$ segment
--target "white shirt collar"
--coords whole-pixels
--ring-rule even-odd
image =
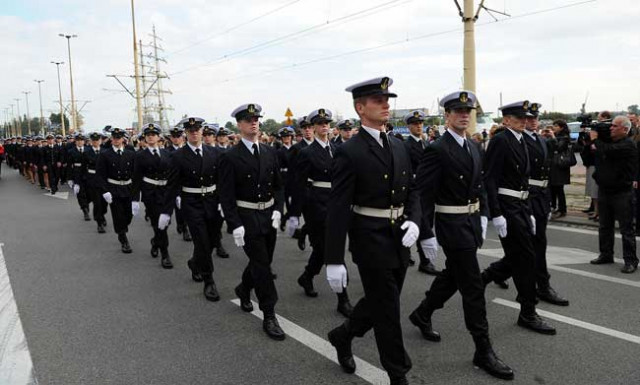
[[[422,140],[422,139],[412,134],[410,134],[410,137],[414,139],[417,142],[421,142]]]
[[[520,141],[522,138],[522,134],[508,127],[507,127],[509,131],[513,134],[518,141]]]
[[[283,147],[287,148],[285,149],[290,149],[291,147],[291,145],[289,145],[283,144]]]
[[[383,147],[383,143],[380,137],[380,135],[381,131],[362,125],[362,128],[368,133]]]
[[[329,146],[329,141],[325,142],[321,141],[320,139],[316,137],[315,140],[316,141],[321,145],[323,149]]]
[[[116,151],[116,154],[119,150],[122,151],[123,151],[123,147],[119,147],[113,146],[112,147],[115,153]]]
[[[532,138],[533,140],[537,140],[537,133],[536,133],[533,131],[525,130],[524,132]]]
[[[229,146],[226,145],[219,145],[218,143],[217,147],[225,149]]]
[[[98,152],[102,149],[99,147],[92,147],[94,151],[94,152]]]
[[[80,152],[82,152],[84,149],[84,147],[77,147],[76,145],[76,149]]]
[[[461,147],[464,147],[464,143],[466,139],[458,134],[453,130],[449,128],[447,128],[447,132],[452,136]]]
[[[313,140],[308,140],[305,138],[303,138],[303,141],[306,142],[307,145],[311,145],[313,142]]]
[[[147,149],[148,151],[149,149],[149,152],[153,154],[153,151],[156,150],[157,150],[158,155],[160,155],[160,149],[157,147],[152,147],[148,146]]]
[[[250,152],[252,155],[253,153],[253,145],[256,144],[258,145],[258,149],[259,147],[259,143],[250,141],[243,137],[241,140],[242,142],[247,148]]]
[[[192,151],[197,155],[196,149],[199,149],[200,151],[200,155],[204,154],[203,153],[202,146],[202,142],[198,147],[191,145],[188,141],[187,144]]]

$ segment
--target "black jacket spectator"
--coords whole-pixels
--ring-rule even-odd
[[[599,140],[595,140],[596,148],[596,170],[594,174],[594,178],[598,184],[600,189],[611,194],[631,190],[633,182],[637,180],[638,176],[638,154],[636,144],[629,138],[625,138],[619,141],[611,143],[606,143]]]

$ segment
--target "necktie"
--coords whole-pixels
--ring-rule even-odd
[[[154,157],[160,158],[159,154],[157,150],[158,149],[153,149],[153,153]]]
[[[469,148],[467,142],[467,140],[463,140],[463,148],[469,155],[470,153]]]
[[[389,145],[388,138],[386,133],[381,132],[380,135],[381,141],[382,139],[383,148],[388,151],[389,151]]]
[[[326,151],[330,157],[333,157],[332,154],[330,146],[327,146],[325,147]]]
[[[83,153],[83,149],[81,146],[80,151],[80,153]]]
[[[120,157],[122,154],[122,150],[119,149],[117,152]]]
[[[538,140],[537,135],[538,134],[534,133],[532,135],[533,139],[537,141]]]
[[[196,150],[195,150],[197,155],[200,157],[201,157],[201,150],[200,148],[196,148]],[[155,154],[155,149],[154,152]]]
[[[424,150],[426,147],[425,141],[421,139],[420,142],[422,149]]]
[[[255,158],[259,161],[260,159],[259,155],[258,145],[254,143],[252,147],[253,150],[253,154]]]

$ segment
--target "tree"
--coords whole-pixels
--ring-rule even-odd
[[[273,119],[266,119],[262,124],[261,131],[266,132],[264,133],[270,134],[276,132],[281,126],[278,122]]]
[[[638,104],[633,104],[635,105],[630,105],[628,108],[628,112],[631,113],[636,114],[636,115],[640,114],[640,110]]]
[[[49,118],[50,121],[53,126],[57,126],[61,127],[61,125],[60,114],[58,114],[52,113]],[[66,115],[63,114],[64,118],[65,126],[68,131],[69,126],[70,128],[69,120]]]
[[[558,120],[571,121],[572,117],[569,115],[564,113],[558,112],[550,112],[544,111],[539,117],[540,120],[549,120],[553,121]]]
[[[231,121],[227,121],[224,126],[227,129],[233,132],[238,132],[237,126],[232,122]]]

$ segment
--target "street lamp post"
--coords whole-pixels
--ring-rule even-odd
[[[141,132],[143,124],[143,119],[141,105],[141,98],[139,66],[138,60],[137,49],[137,42],[135,24],[134,4],[134,0],[131,0],[131,12],[132,16],[133,36],[133,47],[134,65],[134,69],[136,92],[136,105],[137,111],[138,125],[137,129]]]
[[[11,110],[11,114],[12,122],[11,120],[12,130],[12,136],[17,136],[17,131],[15,123],[15,118],[14,111],[13,107],[15,106],[12,104],[10,104]]]
[[[28,91],[24,91],[22,92],[25,96],[26,103],[26,107],[27,111],[26,110],[27,121],[28,133],[31,137],[32,133],[30,123],[31,122],[29,110],[28,95],[29,94],[32,92]]]
[[[16,100],[17,108],[18,119],[17,123],[18,125],[18,130],[19,134],[18,135],[22,136],[22,126],[20,112],[19,105],[20,99],[18,98],[14,98],[15,102]]]
[[[43,80],[33,80],[38,83],[39,98],[40,110],[40,134],[44,136],[44,120],[42,104],[41,89],[41,83],[45,81]]]
[[[71,101],[71,105],[72,121],[71,126],[69,130],[71,134],[72,133],[78,129],[77,124],[77,117],[76,113],[74,92],[72,71],[71,56],[70,43],[70,39],[78,36],[74,34],[72,35],[64,34],[60,33],[59,36],[67,39],[68,47],[68,52],[70,75],[70,79]]]
[[[60,76],[59,65],[64,64],[64,62],[59,62],[51,61],[51,63],[55,64],[57,67],[57,71],[59,90],[59,98],[60,112],[60,116],[62,131],[62,136],[66,136],[65,124],[64,117],[64,113],[62,101],[61,87]]]

